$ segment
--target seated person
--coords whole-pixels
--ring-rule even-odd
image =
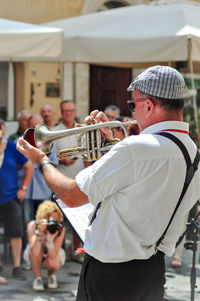
[[[45,264],[45,266],[48,272],[48,288],[57,288],[58,286],[56,278],[56,273],[59,269],[65,262],[65,251],[61,248],[65,234],[65,229],[62,224],[63,220],[63,216],[61,212],[56,203],[48,200],[47,200],[42,203],[39,206],[36,213],[36,220],[32,220],[27,226],[28,242],[27,246],[24,252],[24,259],[27,263],[31,263],[35,278],[33,282],[33,289],[37,291],[41,291],[45,289],[44,288],[41,276],[41,268],[43,261]]]

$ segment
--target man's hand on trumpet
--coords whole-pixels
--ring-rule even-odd
[[[62,164],[68,166],[73,165],[75,162],[75,160],[71,158],[61,158],[63,159],[59,159],[59,164]]]
[[[44,160],[49,160],[45,153],[37,148],[33,146],[28,142],[22,138],[19,138],[17,142],[17,150],[19,151],[27,158],[33,163],[40,165],[40,163]]]
[[[91,112],[90,115],[85,118],[85,123],[90,124],[101,123],[105,122],[109,122],[109,120],[106,115],[101,111],[95,110]],[[113,134],[111,129],[107,127],[100,129],[106,139],[108,139],[108,140],[113,138]]]

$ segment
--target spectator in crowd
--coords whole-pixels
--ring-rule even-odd
[[[120,127],[115,127],[117,128],[112,128],[113,136],[115,138],[119,138],[117,139],[123,140],[125,137],[123,129]],[[116,120],[122,122],[123,122],[123,116],[120,116],[115,119]]]
[[[44,261],[48,274],[48,288],[53,289],[57,288],[58,286],[56,278],[56,273],[65,262],[65,251],[61,247],[64,239],[65,233],[65,229],[62,224],[63,220],[63,216],[61,212],[56,203],[48,200],[45,200],[38,208],[36,214],[36,219],[31,221],[28,225],[27,229],[28,235],[28,244],[24,252],[24,257],[25,261],[31,264],[34,274],[33,289],[37,291],[43,291],[44,287],[41,276],[41,270],[42,264]]]
[[[125,122],[133,121],[134,119],[132,117],[126,116],[122,116],[122,121]]]
[[[34,128],[39,124],[44,123],[44,121],[41,115],[37,114],[32,114],[29,119],[28,122],[28,128]]]
[[[22,247],[23,227],[22,212],[22,208],[21,204],[23,201],[29,185],[32,176],[33,170],[33,165],[22,155],[16,150],[16,144],[9,140],[4,140],[5,132],[5,126],[4,121],[0,118],[0,150],[3,144],[3,157],[2,164],[0,168],[0,210],[2,214],[3,218],[5,232],[6,236],[10,239],[10,243],[13,257],[13,269],[12,273],[15,278],[21,280],[25,280],[25,276],[23,271],[20,266]],[[25,171],[21,186],[18,187],[18,177],[17,173],[19,164]]]
[[[16,142],[18,138],[22,136],[27,128],[28,128],[28,123],[30,116],[31,118],[31,113],[29,111],[25,110],[24,110],[20,112],[19,112],[17,117],[18,123],[18,129],[16,133],[11,134],[8,138],[10,140]]]
[[[0,129],[0,169],[3,163],[4,157],[4,153],[6,146],[6,140],[2,138],[5,136],[3,136],[4,134],[4,126],[1,119],[0,119],[2,124],[0,124],[1,128]]]
[[[52,129],[57,131],[64,130],[74,128],[76,125],[75,121],[76,113],[76,108],[74,102],[69,100],[62,100],[60,104],[60,108],[62,117],[62,121],[56,126]],[[75,159],[67,158],[61,158],[63,159],[59,159],[59,163],[58,168],[61,172],[73,178],[75,178],[76,174],[85,167],[82,159],[74,158]],[[72,136],[68,136],[60,139],[55,142],[56,145],[58,150],[62,150],[68,148],[68,147],[72,147],[77,145],[77,139],[78,135],[74,135]]]
[[[69,100],[63,100],[60,104],[60,108],[61,112],[62,120],[58,125],[53,128],[57,131],[69,129],[76,127],[76,121],[75,123],[76,113],[76,107],[73,101]],[[78,172],[86,167],[86,166],[83,160],[79,158],[69,158],[65,158],[59,159],[58,169],[64,174],[74,179]],[[75,135],[71,136],[68,136],[60,139],[55,142],[57,149],[57,150],[61,150],[73,147],[73,146],[77,146],[77,140],[79,135]],[[73,230],[73,245],[74,250],[75,250],[80,247],[80,241],[78,237]],[[77,254],[73,251],[72,256],[73,260],[82,261],[83,256],[81,255],[83,254]],[[70,226],[68,224],[67,229],[67,236],[70,237],[70,231],[72,230]]]
[[[54,117],[54,107],[50,104],[44,104],[41,108],[40,113],[43,119],[45,124],[50,128],[53,128],[55,126]]]
[[[131,135],[138,135],[140,131],[139,128],[139,127],[137,123],[138,122],[131,124],[128,126],[128,133],[129,137]]]
[[[115,105],[108,105],[104,110],[104,112],[106,115],[109,121],[113,121],[114,120],[118,117],[120,116],[120,109]]]
[[[135,120],[131,117],[127,116],[123,116],[122,122],[127,122],[132,121],[134,122],[128,125],[127,126],[128,133],[129,137],[131,135],[138,135],[140,131],[139,132],[139,127],[137,121]]]
[[[17,132],[14,133],[9,136],[8,139],[12,141],[17,142],[18,138],[22,136],[27,129],[28,127],[28,122],[31,116],[31,114],[29,111],[25,110],[21,111],[20,111],[17,116],[18,124],[18,128]],[[24,249],[26,245],[27,241],[26,227],[28,218],[27,213],[28,215],[27,208],[29,203],[33,201],[28,199],[27,200],[27,195],[25,195],[24,198],[22,205],[23,216],[24,228],[23,243],[22,248]],[[24,176],[24,172],[25,170],[19,166],[18,167],[18,186],[21,187],[22,185],[23,180]],[[24,262],[22,257],[21,267],[24,269],[29,269],[30,267],[26,264]],[[28,187],[24,187],[24,190],[25,188],[27,192]]]
[[[32,178],[26,197],[29,200],[29,204],[27,201],[27,208],[25,208],[26,216],[26,225],[32,220],[33,220],[38,207],[40,203],[47,199],[51,199],[52,195],[52,192],[47,185],[42,174],[41,173],[37,165],[34,164],[34,170]],[[33,114],[30,118],[28,123],[28,127],[30,128],[34,128],[39,124],[44,123],[43,118],[38,114]],[[57,154],[56,156],[57,150],[55,143],[52,150],[48,155],[48,157],[56,166],[58,163]]]
[[[133,123],[126,125],[127,130],[128,134],[128,136],[133,135],[138,135],[139,133],[139,129],[138,125],[136,121],[135,122],[133,120],[132,118],[129,118],[125,116],[120,116],[115,119],[115,120],[119,121],[125,123],[123,122],[127,122],[132,121],[133,122],[135,123]],[[112,129],[114,138],[119,138],[117,139],[123,140],[125,137],[123,129],[121,127],[117,127]]]

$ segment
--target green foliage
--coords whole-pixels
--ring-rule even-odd
[[[197,131],[196,122],[193,120],[189,122],[189,126],[190,130],[189,133],[190,131],[190,136],[197,146],[198,148],[200,147],[199,136]],[[199,127],[200,125],[200,118],[199,120]]]
[[[190,115],[188,119],[188,115],[184,113],[184,121],[188,122],[189,124],[189,132],[190,136],[197,146],[199,149],[200,145],[200,140],[199,142],[200,135],[199,135],[196,123],[194,116],[194,111],[193,114]],[[198,109],[198,124],[200,130],[200,112]]]

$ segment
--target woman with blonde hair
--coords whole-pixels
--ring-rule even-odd
[[[31,264],[34,274],[35,278],[33,282],[33,289],[37,291],[43,291],[44,287],[41,276],[41,268],[43,261],[45,264],[45,266],[48,272],[48,288],[57,288],[58,286],[56,278],[56,273],[59,269],[65,262],[65,251],[61,248],[65,234],[65,229],[62,224],[63,220],[63,216],[61,212],[56,203],[48,200],[47,200],[42,203],[39,206],[36,213],[36,220],[32,220],[27,227],[28,240],[28,244],[24,252],[24,257],[25,261]]]

